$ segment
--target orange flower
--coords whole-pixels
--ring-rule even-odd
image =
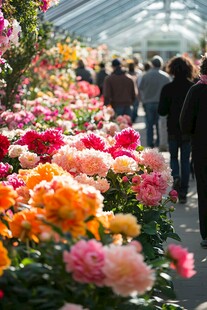
[[[51,181],[54,176],[57,175],[61,175],[67,173],[61,167],[56,164],[44,163],[46,164],[40,164],[36,167],[32,169],[23,170],[21,169],[19,170],[19,174],[25,182],[27,187],[30,189],[33,189],[35,185],[39,184],[42,180]]]
[[[0,210],[1,214],[3,212],[15,204],[15,198],[17,198],[17,194],[15,190],[14,190],[12,186],[7,186],[0,183]]]
[[[9,267],[11,263],[10,259],[9,259],[7,250],[6,250],[1,241],[0,242],[0,275],[4,274],[3,273],[3,270]]]
[[[42,232],[42,228],[43,224],[39,217],[44,215],[44,210],[35,208],[29,209],[31,210],[25,209],[15,214],[13,218],[9,224],[13,237],[18,238],[22,241],[26,241],[26,239],[32,240],[36,242],[40,242],[38,237],[41,232]]]
[[[0,221],[0,235],[5,237],[10,238],[11,237],[11,233],[5,224]]]

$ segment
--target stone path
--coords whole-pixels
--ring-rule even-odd
[[[188,200],[186,204],[181,204],[177,203],[175,206],[175,211],[172,215],[173,220],[176,233],[181,237],[181,243],[177,242],[172,239],[169,239],[169,243],[177,243],[188,249],[189,251],[194,253],[195,263],[195,269],[197,272],[195,276],[189,279],[185,279],[178,277],[173,277],[173,281],[177,298],[174,302],[184,307],[185,310],[207,310],[207,249],[202,249],[200,246],[201,237],[199,231],[198,215],[197,202],[196,181],[191,178],[190,181],[190,186],[188,196]],[[137,120],[133,127],[140,132],[142,145],[146,147],[146,134],[143,109],[140,106]],[[164,157],[169,160],[169,152],[163,152]]]

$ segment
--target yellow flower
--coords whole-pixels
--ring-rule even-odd
[[[1,241],[0,242],[0,275],[4,274],[3,273],[3,270],[9,267],[11,263],[10,259],[9,259],[7,250],[4,247]]]
[[[110,220],[110,230],[112,233],[126,235],[124,236],[131,237],[133,237],[131,238],[138,236],[140,233],[141,226],[138,224],[137,225],[137,221],[136,217],[131,214],[126,214],[118,213],[120,214],[116,214],[115,217]]]

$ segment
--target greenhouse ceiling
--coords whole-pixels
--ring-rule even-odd
[[[137,0],[60,0],[60,4],[48,10],[44,17],[47,20],[52,22],[58,31],[67,32],[76,37],[81,37],[93,44],[100,44],[104,43],[110,46],[118,48],[133,46],[138,42],[147,38],[164,34],[168,37],[175,36],[184,38],[194,44],[198,43],[201,38],[206,38],[207,24],[207,0],[185,0],[181,1],[165,0],[161,1],[147,0],[142,1]]]

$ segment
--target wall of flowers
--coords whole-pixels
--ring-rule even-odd
[[[76,61],[83,57],[87,65],[96,69],[97,64],[108,57],[107,47],[103,45],[95,48],[85,45],[76,39],[51,36],[53,30],[51,25],[39,24],[38,12],[46,10],[57,2],[47,0],[35,1],[6,1],[0,1],[1,108],[0,113],[0,291],[0,310],[34,310],[84,310],[183,309],[178,304],[168,301],[176,298],[173,286],[173,277],[177,274],[182,277],[189,278],[195,274],[193,254],[177,243],[170,243],[169,239],[180,240],[174,229],[171,214],[175,209],[177,198],[177,192],[169,189],[172,185],[171,171],[162,154],[154,149],[146,149],[142,146],[140,134],[132,128],[130,119],[127,115],[115,118],[113,109],[103,105],[97,86],[76,79],[74,71]],[[28,45],[29,40],[33,42],[32,47]]]

